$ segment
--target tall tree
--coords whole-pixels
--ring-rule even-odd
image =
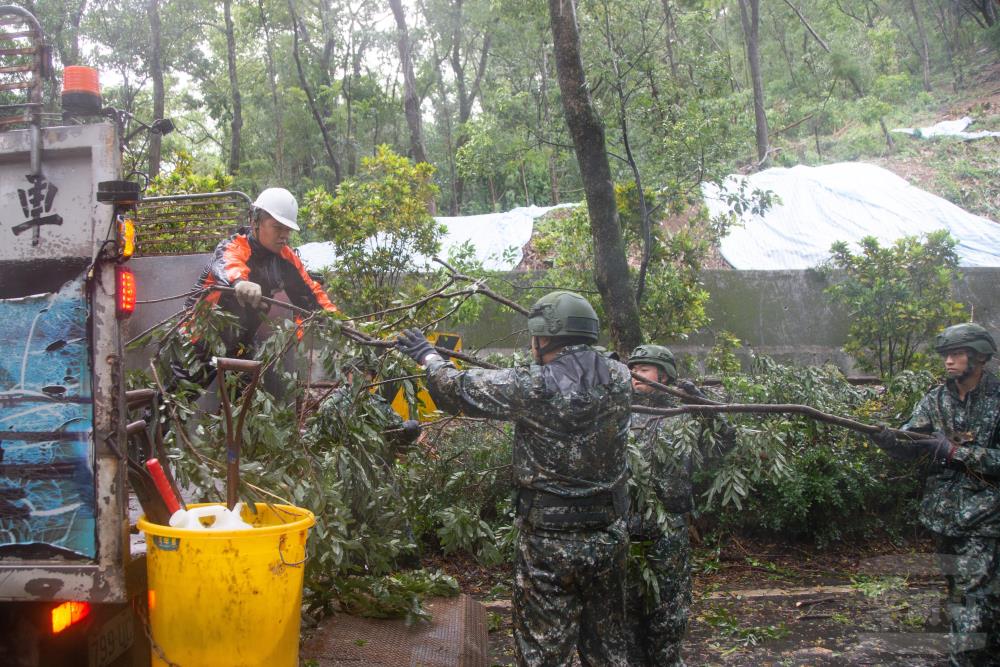
[[[159,10],[159,0],[149,0],[148,9],[150,32],[150,57],[149,62],[150,76],[153,82],[153,120],[163,118],[165,110],[164,76],[162,62],[161,39],[161,26]],[[157,133],[151,133],[149,141],[148,172],[150,179],[158,176],[160,172],[161,152],[161,135]]]
[[[335,184],[339,184],[343,179],[343,173],[341,164],[334,150],[333,141],[330,130],[327,125],[305,73],[300,53],[300,34],[302,30],[293,0],[287,0],[291,17],[293,34],[293,55],[301,86],[306,95],[311,113],[320,130],[329,163],[335,174]]]
[[[237,72],[235,30],[232,15],[232,0],[224,0],[223,5],[227,51],[227,58],[228,74],[231,92],[232,116],[230,125],[231,135],[228,172],[232,175],[237,175],[240,168],[241,157],[240,150],[242,125],[243,125],[241,96]]]
[[[932,89],[930,79],[930,66],[929,45],[921,13],[916,6],[915,0],[908,0],[910,10],[916,24],[919,41],[922,75],[922,82],[925,91],[930,92]]]
[[[274,39],[270,23],[264,4],[264,0],[257,0],[258,13],[265,39],[265,63],[274,116],[274,146],[276,177],[278,182],[284,182],[285,178],[284,135],[284,119],[283,106],[279,98],[276,71],[274,57]]]
[[[471,118],[476,100],[481,91],[481,85],[486,69],[491,48],[491,26],[482,24],[488,19],[480,16],[475,23],[465,11],[465,0],[448,0],[443,25],[439,30],[439,36],[447,46],[446,58],[454,76],[455,95],[458,103],[458,118],[457,137],[454,142],[454,149],[457,153],[469,139],[464,126]],[[454,193],[451,209],[452,215],[459,215],[464,197],[465,182],[461,173],[456,173],[453,187]],[[440,23],[441,16],[430,17]],[[483,7],[475,7],[482,11]]]
[[[584,187],[594,248],[595,280],[608,318],[613,347],[620,350],[631,350],[642,342],[638,309],[630,282],[621,228],[619,222],[613,181],[606,151],[604,126],[592,103],[582,62],[575,0],[548,0],[558,79],[566,121],[572,138]]]
[[[427,161],[426,151],[424,145],[420,107],[420,100],[417,92],[411,52],[411,46],[404,12],[401,0],[389,0],[394,15],[397,27],[397,47],[399,52],[404,86],[404,111],[410,133],[410,152],[414,161],[418,163]]]
[[[745,38],[747,57],[753,91],[757,154],[758,160],[761,165],[767,163],[769,147],[769,136],[764,95],[759,48],[760,0],[739,0],[741,21]]]

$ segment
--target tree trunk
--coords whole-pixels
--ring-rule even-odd
[[[163,118],[165,110],[164,97],[164,81],[160,40],[161,30],[159,10],[159,0],[149,0],[148,7],[148,14],[151,38],[150,45],[150,74],[153,84],[153,121]],[[155,178],[160,174],[161,152],[161,135],[157,133],[150,133],[149,141],[148,174],[151,179]]]
[[[80,48],[79,44],[80,36],[80,25],[84,11],[87,5],[87,0],[80,0],[70,14],[69,19],[71,33],[70,34],[67,41],[67,53],[68,61],[64,59],[63,65],[72,65],[79,64],[80,54]]]
[[[289,9],[291,14],[293,33],[293,58],[295,62],[301,86],[306,95],[313,117],[319,127],[330,166],[333,168],[335,176],[335,186],[343,180],[342,168],[334,150],[329,130],[324,120],[304,72],[299,51],[299,23],[293,0],[288,0]]]
[[[498,212],[498,206],[496,189],[494,179],[491,173],[487,178],[488,188],[490,193],[492,208],[490,209],[494,212]]]
[[[410,133],[410,145],[411,155],[415,163],[427,162],[427,158],[422,133],[422,127],[420,111],[420,103],[416,89],[416,81],[413,69],[410,44],[404,11],[402,5],[402,0],[389,0],[397,25],[397,44],[400,56],[404,87],[404,111]]]
[[[441,126],[443,124],[446,153],[448,164],[450,198],[449,211],[451,216],[458,216],[458,204],[459,198],[456,189],[456,184],[458,179],[455,158],[454,134],[453,129],[451,107],[448,101],[448,93],[441,70],[439,60],[436,70],[436,80],[438,87],[438,95],[440,100],[438,110]]]
[[[449,57],[449,62],[455,76],[455,82],[459,106],[459,120],[458,135],[454,149],[456,153],[469,141],[465,129],[465,125],[471,117],[475,100],[480,90],[481,83],[486,67],[491,44],[491,35],[487,32],[483,37],[481,50],[473,81],[469,83],[466,79],[466,75],[461,44],[464,31],[468,29],[462,18],[462,0],[456,2],[451,51]],[[453,215],[459,215],[464,196],[464,178],[457,173],[454,184],[455,200],[453,204]]]
[[[237,73],[236,50],[234,28],[231,9],[232,0],[224,0],[223,5],[227,46],[227,55],[228,73],[232,99],[231,139],[229,161],[229,174],[236,176],[240,168],[240,153],[242,121],[242,113],[241,98]]]
[[[653,242],[649,210],[646,200],[640,171],[632,150],[628,122],[628,98],[624,88],[625,84],[625,76],[619,63],[618,54],[621,50],[614,40],[611,27],[610,12],[606,4],[604,10],[604,34],[614,79],[611,85],[618,102],[618,120],[621,139],[625,152],[625,160],[631,170],[638,195],[643,243],[642,255],[635,285],[635,302],[640,305],[643,300],[647,270],[652,250]]]
[[[760,0],[739,0],[741,18],[746,44],[747,56],[754,96],[754,110],[756,130],[756,141],[758,162],[762,166],[767,163],[769,146],[768,141],[768,129],[765,108],[764,92],[761,74],[759,47],[759,6]]]
[[[343,76],[341,80],[341,90],[345,105],[346,121],[343,151],[346,155],[347,163],[347,173],[350,178],[356,174],[357,162],[356,144],[354,140],[354,117],[353,104],[354,100],[352,86],[353,82],[354,30],[353,24],[349,31],[348,43],[343,62]]]
[[[676,34],[674,16],[670,4],[670,0],[661,0],[663,10],[666,23],[665,36],[664,42],[672,77],[676,83],[678,79],[678,70],[673,50],[672,41]]]
[[[992,27],[998,22],[998,11],[996,5],[996,0],[977,0],[976,5],[981,12],[985,23],[987,27]]]
[[[258,0],[258,10],[262,28],[265,38],[265,59],[273,108],[275,131],[275,164],[277,181],[283,183],[285,179],[284,150],[284,130],[283,107],[279,98],[277,83],[277,78],[273,52],[274,48],[273,38],[264,6],[263,0]]]
[[[932,90],[930,79],[930,68],[929,45],[921,13],[917,8],[914,0],[909,0],[909,6],[915,21],[917,29],[920,47],[920,54],[922,70],[922,77],[924,90],[928,92]]]
[[[551,128],[551,116],[548,95],[549,63],[547,45],[543,43],[541,47],[540,92],[540,99],[542,107],[542,115],[545,128]],[[551,205],[559,204],[560,200],[559,177],[556,162],[556,155],[554,149],[549,147],[546,151],[548,170],[549,174]]]
[[[594,249],[595,279],[608,320],[613,348],[623,351],[631,350],[642,342],[638,309],[630,283],[623,239],[618,217],[614,188],[606,151],[604,127],[592,104],[582,64],[574,0],[548,0],[558,78],[567,125],[573,140],[586,198]]]
[[[521,160],[519,166],[522,183],[525,199],[525,206],[527,207],[532,205],[530,197],[530,193],[527,181],[525,165],[523,160]]]

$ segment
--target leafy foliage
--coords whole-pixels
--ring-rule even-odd
[[[719,331],[715,337],[715,342],[706,359],[706,367],[708,371],[724,374],[738,373],[741,369],[741,365],[735,353],[741,345],[740,339],[728,331]]]
[[[255,351],[271,375],[267,383],[276,388],[275,394],[258,388],[248,406],[241,465],[241,496],[250,501],[281,502],[311,509],[318,518],[307,543],[305,598],[311,610],[329,610],[336,602],[360,613],[383,615],[405,614],[414,619],[424,614],[418,603],[424,596],[454,589],[454,582],[424,573],[394,574],[404,562],[411,561],[417,547],[409,505],[400,492],[406,473],[405,455],[390,437],[400,420],[385,404],[370,394],[366,378],[351,370],[359,357],[390,378],[410,375],[396,355],[374,358],[369,352],[352,348],[341,339],[336,321],[326,313],[318,313],[303,323],[305,339],[339,387],[325,396],[304,395],[295,374],[281,371],[277,362],[298,339],[299,325],[289,320],[272,322],[273,332]],[[198,412],[190,401],[199,395],[183,383],[169,397],[171,428],[168,440],[171,462],[181,485],[197,490],[198,500],[221,501],[217,479],[225,472],[225,428],[221,415]],[[161,382],[170,377],[170,361],[182,363],[195,375],[205,364],[188,334],[174,329],[152,335],[160,350],[153,362]],[[221,355],[225,349],[220,336],[234,317],[202,301],[189,325],[199,344]],[[240,390],[239,377],[227,377],[227,390],[235,400]],[[413,386],[405,378],[397,383],[412,398]],[[306,412],[305,405],[311,401],[314,407]]]
[[[472,554],[485,564],[495,564],[510,557],[513,544],[512,508],[510,495],[512,482],[510,464],[511,460],[512,430],[506,425],[487,422],[464,420],[443,430],[429,443],[432,448],[430,456],[411,458],[406,465],[406,473],[403,479],[403,493],[415,518],[414,529],[419,539],[425,543],[438,545],[446,553],[461,551]]]
[[[375,156],[362,160],[362,169],[359,175],[340,184],[335,196],[317,187],[305,196],[305,214],[321,236],[333,242],[338,261],[336,273],[330,276],[330,289],[349,309],[353,306],[369,312],[371,305],[389,303],[395,298],[405,275],[413,269],[416,255],[431,256],[437,251],[441,229],[427,210],[437,191],[432,182],[433,168],[427,163],[413,164],[405,158],[394,153],[386,146],[380,146]]]
[[[173,169],[168,173],[160,175],[150,181],[146,190],[146,196],[160,196],[218,192],[228,190],[233,186],[233,178],[217,170],[207,174],[198,169],[191,155],[181,150],[176,156]]]
[[[708,319],[704,309],[709,295],[701,284],[698,275],[713,239],[704,226],[693,219],[685,228],[670,234],[657,225],[652,231],[653,244],[647,277],[647,294],[640,311],[642,325],[650,340],[683,336],[704,325]],[[594,260],[586,208],[580,206],[567,216],[548,216],[537,225],[533,241],[535,250],[543,257],[549,257],[552,267],[540,281],[561,288],[591,291],[596,290],[593,274]],[[634,185],[629,184],[617,187],[619,213],[624,232],[627,254],[633,258],[641,255],[641,237]],[[647,201],[655,200],[653,193],[647,193]],[[592,300],[601,317],[600,304]]]
[[[848,341],[844,350],[855,356],[863,369],[878,371],[881,377],[889,378],[904,370],[926,366],[926,356],[921,346],[943,327],[955,322],[966,313],[963,305],[951,299],[958,259],[954,249],[956,242],[944,230],[930,234],[923,243],[914,237],[904,237],[888,247],[881,247],[874,237],[862,238],[860,254],[854,254],[845,242],[837,242],[832,248],[831,267],[844,271],[844,277],[826,290],[833,300],[846,308],[849,319]]]
[[[350,576],[335,582],[337,596],[344,610],[348,613],[363,616],[381,618],[404,617],[408,624],[421,620],[430,620],[430,616],[419,602],[426,597],[453,596],[459,593],[458,584],[454,578],[440,573],[417,570],[379,577],[363,576]]]
[[[911,466],[890,460],[855,433],[798,416],[788,415],[759,419],[747,427],[781,440],[785,463],[783,475],[762,478],[748,497],[744,512],[727,514],[712,510],[724,525],[824,543],[867,534],[876,529],[897,530],[913,518],[912,510],[920,479],[910,471]],[[899,423],[934,380],[929,373],[903,373],[881,395],[871,388],[851,385],[835,366],[813,367],[783,366],[765,357],[756,357],[749,373],[723,376],[727,396],[734,402],[807,404],[827,413],[845,416],[864,422]],[[739,466],[727,474],[725,465],[715,478],[739,475]],[[758,464],[743,460],[753,471]]]

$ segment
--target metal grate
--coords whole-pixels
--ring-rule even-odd
[[[245,225],[251,200],[245,193],[237,191],[143,198],[138,204],[136,218],[136,256],[173,255],[211,252],[221,240],[235,232],[238,227]]]
[[[326,620],[304,644],[301,653],[302,658],[312,660],[321,667],[345,667],[359,665],[370,667],[486,667],[488,663],[487,637],[485,611],[480,603],[464,594],[454,598],[436,598],[428,601],[426,605],[432,617],[432,621],[407,627],[402,620],[386,620],[362,618],[340,614]]]
[[[40,125],[43,102],[43,80],[51,75],[51,51],[45,43],[41,27],[31,14],[17,7],[5,6],[0,11],[0,131],[22,124]]]

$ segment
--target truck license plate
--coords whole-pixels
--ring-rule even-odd
[[[89,667],[105,667],[127,650],[132,644],[134,640],[134,626],[131,608],[126,607],[104,624],[97,633],[91,636],[89,642]]]

